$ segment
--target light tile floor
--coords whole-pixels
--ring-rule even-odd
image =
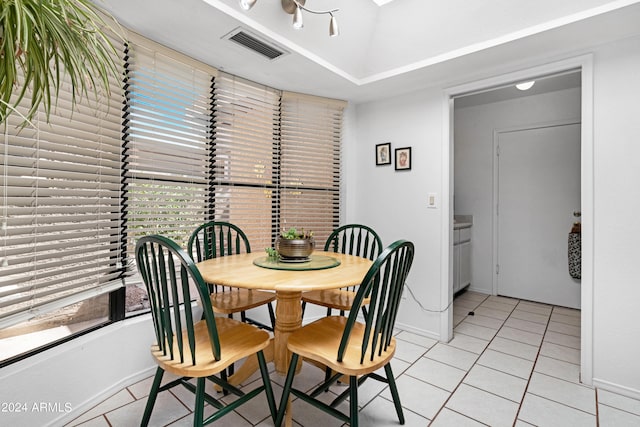
[[[406,426],[541,426],[640,426],[640,401],[580,384],[579,379],[580,339],[580,312],[576,310],[466,291],[454,300],[454,339],[446,344],[404,331],[397,332],[397,352],[392,365],[395,373],[406,420]],[[149,378],[122,390],[73,421],[67,426],[100,427],[138,426],[151,382]],[[359,390],[360,424],[364,426],[394,426],[398,424],[388,386],[370,379]],[[184,389],[175,388],[159,395],[151,422],[154,426],[192,426],[193,395]],[[216,426],[273,426],[266,403],[258,398],[216,422]],[[320,427],[342,426],[341,422],[296,399],[292,404],[295,426]],[[311,388],[322,380],[323,372],[305,364],[295,383],[297,388]],[[282,390],[283,377],[273,372],[272,377],[277,402]],[[340,393],[341,386],[336,386],[325,396],[328,400]],[[251,389],[259,379],[256,374],[245,386]]]

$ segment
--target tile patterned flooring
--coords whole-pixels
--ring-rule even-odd
[[[397,352],[392,364],[397,381],[406,420],[405,426],[549,426],[640,426],[640,401],[580,384],[579,379],[580,344],[580,312],[576,310],[466,291],[454,300],[454,339],[446,344],[404,331],[397,332]],[[122,390],[73,421],[67,426],[98,427],[138,426],[152,379],[148,378]],[[398,424],[390,393],[384,384],[369,379],[359,390],[360,424],[364,426],[394,426]],[[160,394],[151,421],[154,426],[192,426],[192,394],[180,387]],[[247,405],[215,422],[216,426],[273,426],[266,403],[262,398],[256,398]],[[306,427],[321,426],[342,426],[341,422],[302,402],[293,401],[294,425]],[[294,385],[299,388],[311,388],[322,380],[323,372],[305,364]],[[284,378],[276,374],[271,375],[277,402],[280,395]],[[341,392],[339,385],[326,394],[330,400]],[[258,378],[256,374],[246,385],[250,389]]]

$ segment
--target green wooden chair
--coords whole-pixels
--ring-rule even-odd
[[[382,249],[382,242],[380,238],[374,230],[367,226],[358,224],[348,224],[335,229],[325,242],[324,251],[330,251],[359,256],[373,260],[377,257]],[[327,316],[331,315],[333,309],[340,310],[340,314],[344,315],[346,311],[351,310],[356,293],[355,287],[345,288],[346,289],[323,290],[304,292],[302,295],[302,307],[303,315],[308,303],[322,306],[327,308]],[[368,299],[365,299],[361,308],[365,316],[368,303]]]
[[[404,285],[414,257],[414,246],[411,242],[400,240],[390,244],[375,261],[359,286],[354,303],[361,304],[368,295],[370,298],[369,309],[363,323],[357,322],[358,310],[351,310],[348,317],[340,316],[330,316],[322,318],[301,328],[289,336],[287,346],[292,354],[275,425],[280,426],[283,421],[290,393],[354,427],[358,425],[358,386],[369,378],[388,383],[400,424],[404,424],[404,417],[393,373],[390,364],[396,349],[396,343],[393,332]],[[327,366],[335,373],[321,385],[311,392],[296,389],[292,387],[298,361],[300,357],[313,363]],[[349,388],[328,404],[316,398],[344,376],[349,376]],[[336,406],[348,397],[351,412],[347,415],[337,410]],[[375,372],[384,366],[385,376],[380,375]]]
[[[240,313],[242,322],[247,322],[268,330],[273,331],[275,324],[275,317],[272,303],[277,298],[273,292],[226,287],[214,284],[209,284],[211,292],[211,301],[214,312],[228,315],[232,318],[234,313]],[[188,252],[196,262],[218,257],[251,252],[249,240],[243,231],[237,226],[227,222],[213,221],[200,225],[192,234],[188,242]],[[270,325],[266,325],[254,319],[247,317],[246,311],[266,304],[269,312]]]
[[[148,426],[158,393],[180,384],[195,393],[194,426],[202,426],[216,420],[264,392],[274,422],[277,415],[274,396],[263,351],[270,343],[269,333],[252,325],[224,317],[214,317],[208,289],[192,259],[170,239],[160,236],[145,236],[138,241],[136,248],[137,267],[146,285],[150,303],[156,342],[150,349],[158,366],[147,402],[141,425]],[[263,384],[246,393],[228,383],[224,374],[227,367],[236,361],[254,355],[258,358]],[[205,392],[205,379],[209,379],[224,390],[239,397],[227,405]],[[200,299],[203,312],[202,320],[194,319],[192,299]],[[161,386],[162,379],[165,371],[181,377]],[[215,413],[204,419],[204,401],[216,409]]]

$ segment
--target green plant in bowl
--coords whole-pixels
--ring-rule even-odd
[[[313,232],[304,230],[303,228],[299,231],[294,227],[282,232],[276,241],[276,250],[282,259],[295,260],[307,259],[313,251],[315,246],[315,241],[313,237]]]
[[[313,231],[305,231],[303,227],[299,233],[296,228],[292,227],[286,231],[282,231],[280,235],[282,238],[290,240],[299,239],[309,239],[313,238]]]

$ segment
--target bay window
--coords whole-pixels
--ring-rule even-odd
[[[51,332],[45,340],[53,341],[93,326],[124,318],[126,309],[131,313],[144,307],[144,290],[136,275],[133,252],[138,238],[148,234],[164,234],[185,248],[190,232],[203,222],[213,220],[230,221],[241,227],[249,237],[254,253],[271,246],[280,230],[300,226],[313,231],[318,241],[323,241],[340,222],[340,148],[343,102],[281,91],[222,72],[134,35],[122,49],[122,81],[114,79],[110,93],[97,100],[83,99],[72,112],[70,86],[61,92],[48,124],[41,114],[32,125],[21,129],[19,116],[11,115],[3,130],[0,156],[2,193],[0,261],[0,343],[40,329]],[[5,360],[30,348],[15,347],[13,353],[0,355]],[[65,329],[52,334],[55,327]]]

